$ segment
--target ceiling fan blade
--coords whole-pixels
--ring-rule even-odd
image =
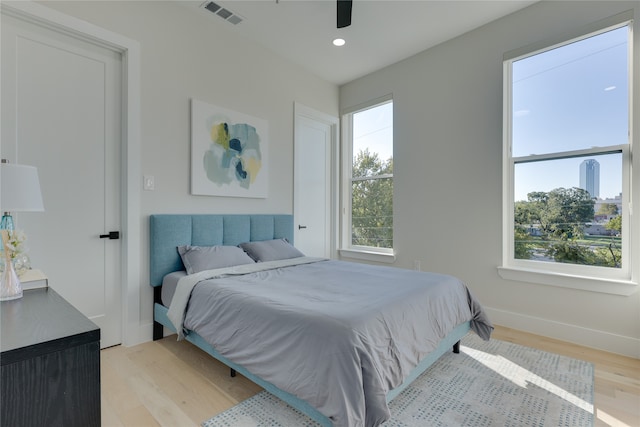
[[[352,7],[352,0],[337,0],[337,28],[343,28],[351,25]]]

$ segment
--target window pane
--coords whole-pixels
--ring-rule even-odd
[[[617,197],[622,191],[622,153],[616,153],[603,155],[563,159],[516,164],[514,168],[514,201],[527,201],[527,194],[533,192],[547,192],[560,187],[567,188],[578,187],[589,191],[592,197],[605,199]],[[593,180],[598,192],[592,193],[592,187],[582,184],[588,184]],[[585,162],[589,163],[592,167],[586,168]],[[584,169],[593,169],[592,173]]]
[[[389,102],[353,114],[353,169],[352,176],[356,177],[377,175],[380,168],[375,165],[380,164],[392,164],[393,150],[393,103]]]
[[[352,130],[351,207],[351,246],[362,246],[389,249],[393,249],[393,102],[389,101],[352,114]]]
[[[564,263],[620,268],[622,264],[621,244],[622,206],[622,153],[604,155],[516,164],[514,168],[515,203],[514,210],[514,258]]]
[[[628,38],[629,30],[626,26],[516,61],[512,65],[512,119],[513,157],[519,157],[534,154],[542,154],[616,145],[627,144],[629,128],[628,101]]]
[[[386,248],[393,248],[393,178],[381,178],[356,181],[352,182],[352,245]]]

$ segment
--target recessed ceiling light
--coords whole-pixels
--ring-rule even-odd
[[[606,91],[611,91],[616,89],[616,86],[609,86],[604,89]]]
[[[333,40],[333,44],[336,46],[342,46],[346,43],[344,39],[338,38],[337,38]]]

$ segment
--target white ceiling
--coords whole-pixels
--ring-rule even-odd
[[[219,0],[214,2],[245,19],[236,26],[200,7],[205,0],[183,2],[188,7],[211,17],[211,25],[222,25],[234,32],[257,42],[281,56],[310,70],[325,80],[340,85],[409,57],[424,50],[535,3],[535,0],[447,0],[443,1],[427,0],[353,0],[352,25],[342,29],[336,29],[336,0]],[[340,37],[347,41],[343,47],[332,46],[332,39]]]

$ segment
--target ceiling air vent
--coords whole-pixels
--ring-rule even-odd
[[[243,21],[244,18],[223,7],[212,1],[208,1],[203,3],[201,7],[215,14],[221,18],[235,25],[236,25]]]

